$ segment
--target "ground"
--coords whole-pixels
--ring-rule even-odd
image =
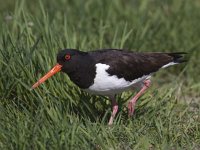
[[[14,1],[9,0],[0,2],[0,106],[0,149],[124,149],[200,149],[200,86],[199,77],[200,71],[199,67],[200,61],[200,2],[196,0],[191,1],[185,0],[168,0],[164,1],[156,0],[147,1],[127,0],[100,0],[75,1],[65,0],[37,0],[33,1],[23,0]],[[145,95],[138,100],[133,118],[128,118],[127,107],[129,98],[136,93],[129,92],[117,96],[120,110],[112,127],[107,125],[111,111],[110,102],[106,97],[92,96],[82,91],[73,84],[66,75],[61,73],[57,74],[35,90],[30,90],[31,85],[49,70],[56,62],[56,53],[63,48],[75,48],[86,51],[103,48],[123,48],[135,51],[149,51],[174,52],[179,51],[188,52],[188,62],[180,65],[161,70],[153,76],[152,86]]]

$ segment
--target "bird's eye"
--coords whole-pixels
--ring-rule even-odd
[[[72,57],[68,54],[66,55],[65,56],[65,60],[70,60],[71,58]]]

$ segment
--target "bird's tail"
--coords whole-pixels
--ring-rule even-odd
[[[188,53],[185,52],[177,52],[173,53],[168,53],[169,56],[173,57],[173,63],[180,63],[187,62],[187,59],[184,58],[184,55]]]
[[[182,52],[176,52],[174,53],[167,53],[167,56],[168,54],[171,58],[172,56],[172,61],[167,64],[166,64],[163,66],[161,67],[164,68],[177,64],[179,64],[185,62],[187,62],[187,59],[184,58],[184,55],[188,53]]]

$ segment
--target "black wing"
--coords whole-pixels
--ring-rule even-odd
[[[124,78],[129,81],[139,78],[145,75],[148,75],[158,70],[163,66],[171,62],[178,63],[180,63],[184,61],[182,58],[182,54],[186,54],[184,53],[143,53],[135,52],[120,50],[116,50],[110,49],[112,50],[104,50],[92,52],[98,54],[99,55],[95,55],[95,59],[96,63],[101,63],[109,65],[111,67],[106,71],[111,75],[117,75],[118,78]]]

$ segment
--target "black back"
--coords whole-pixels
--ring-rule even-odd
[[[106,71],[111,75],[117,75],[118,78],[124,78],[129,81],[142,77],[144,75],[148,75],[154,72],[155,72],[162,67],[162,66],[174,61],[173,53],[144,53],[134,52],[116,49],[104,49],[106,50],[102,50],[90,52],[91,57],[93,57],[96,63],[101,63],[109,65],[111,67]]]

